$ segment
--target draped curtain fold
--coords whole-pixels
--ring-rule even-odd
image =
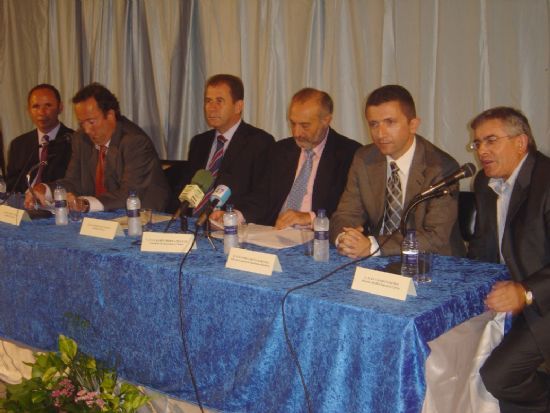
[[[190,137],[207,128],[201,112],[204,80],[214,73],[231,73],[241,76],[245,85],[245,120],[266,130],[279,139],[289,135],[286,117],[288,103],[293,93],[302,87],[311,86],[325,90],[333,97],[335,104],[333,126],[340,132],[362,143],[370,142],[363,114],[365,97],[373,89],[386,83],[400,83],[409,89],[416,100],[418,113],[422,120],[420,133],[450,153],[461,163],[473,160],[466,148],[469,138],[468,121],[483,109],[497,105],[511,105],[521,108],[530,119],[540,150],[550,153],[550,0],[348,0],[334,1],[312,0],[162,0],[0,0],[0,121],[6,148],[13,138],[33,127],[26,112],[26,98],[29,89],[37,83],[50,82],[60,89],[66,107],[61,119],[70,126],[77,127],[69,100],[79,88],[93,81],[102,82],[118,96],[123,114],[134,120],[150,134],[162,159],[186,159]]]

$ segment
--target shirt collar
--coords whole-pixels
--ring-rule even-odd
[[[58,123],[56,127],[55,127],[47,133],[44,133],[38,129],[37,128],[38,136],[38,141],[39,145],[44,143],[44,136],[48,136],[49,137],[49,141],[54,141],[59,131],[61,124],[62,123]]]
[[[395,162],[400,170],[404,175],[408,176],[414,155],[416,147],[416,137],[414,137],[413,142],[409,149],[398,159],[394,159],[388,155],[386,155],[386,159],[388,168],[390,171],[390,162]]]
[[[526,153],[522,159],[516,167],[513,172],[507,180],[505,180],[502,178],[490,178],[488,184],[494,192],[498,195],[500,195],[514,187],[516,181],[520,170],[526,159],[528,154]]]
[[[226,143],[230,143],[229,142],[232,138],[234,134],[242,122],[242,119],[239,119],[239,121],[225,132],[223,134],[216,130],[215,136],[216,140],[218,136],[223,135],[226,140]]]

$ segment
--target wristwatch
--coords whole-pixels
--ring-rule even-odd
[[[534,297],[532,292],[529,288],[529,287],[524,284],[523,283],[523,287],[525,291],[525,298],[526,306],[528,306],[532,304],[534,300]]]

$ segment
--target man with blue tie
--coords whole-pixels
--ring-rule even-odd
[[[325,209],[329,217],[335,210],[340,196],[344,188],[348,171],[355,152],[361,145],[357,142],[339,134],[330,127],[333,111],[333,101],[328,93],[312,88],[303,88],[292,97],[288,113],[288,119],[293,136],[276,142],[271,154],[265,180],[253,201],[244,206],[241,211],[247,221],[268,225],[274,225],[278,230],[290,226],[311,226],[318,210]]]

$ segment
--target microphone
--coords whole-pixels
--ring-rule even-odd
[[[224,185],[218,185],[210,197],[209,201],[205,209],[200,216],[196,223],[197,228],[204,224],[214,209],[214,208],[223,206],[228,199],[231,195],[231,191],[230,188]]]
[[[195,174],[192,179],[190,184],[186,185],[178,197],[180,205],[173,218],[176,218],[189,207],[195,208],[204,197],[205,194],[212,185],[214,181],[214,177],[210,171],[204,169],[200,169]]]
[[[451,185],[464,178],[470,177],[476,172],[476,167],[471,163],[466,163],[456,171],[435,184],[430,186],[429,188],[418,195],[418,197],[422,198],[432,194],[433,193],[438,191],[443,188]]]

